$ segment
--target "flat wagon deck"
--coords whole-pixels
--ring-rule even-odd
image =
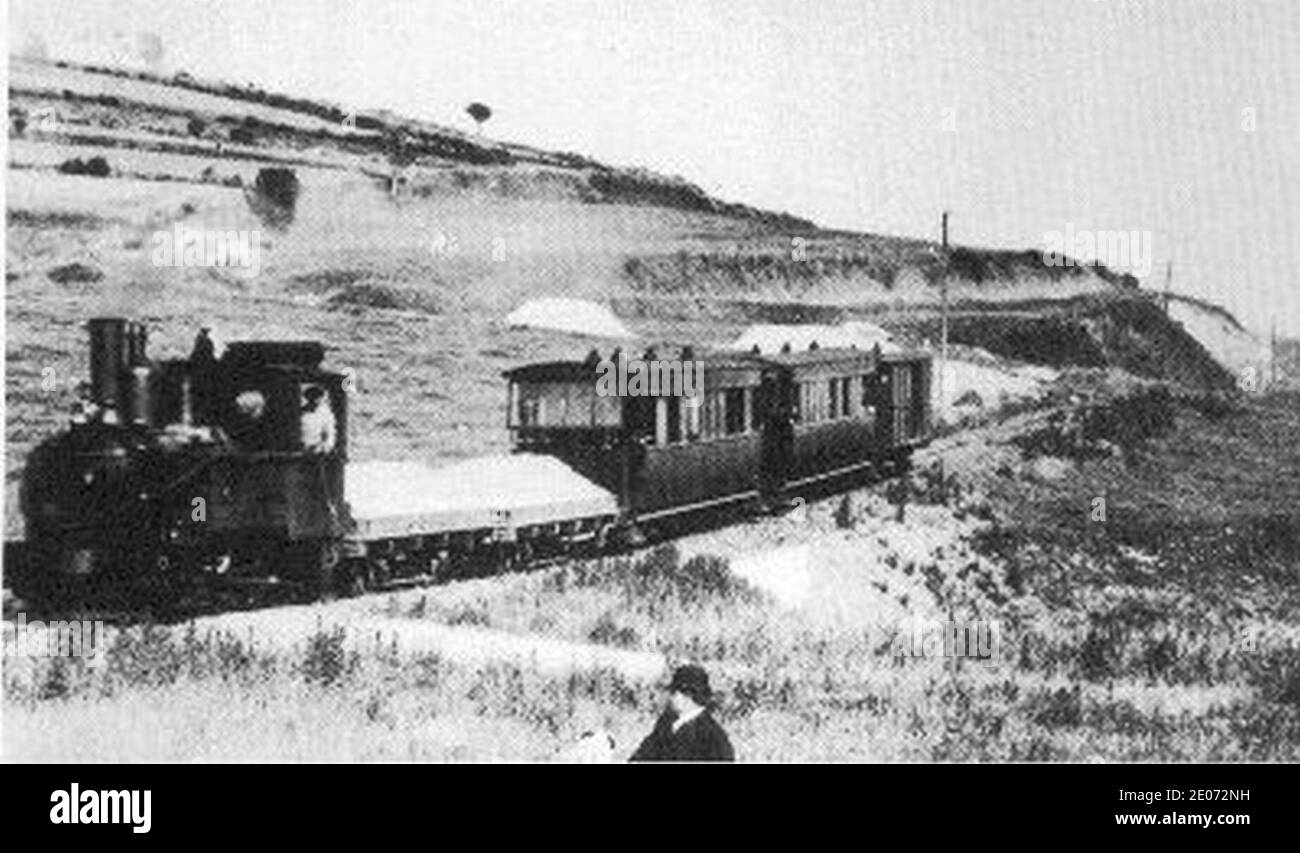
[[[497,531],[509,539],[521,532],[579,522],[613,519],[619,512],[617,496],[585,479],[558,458],[537,454],[512,454],[471,459],[436,468],[413,462],[354,462],[347,466],[346,495],[355,525],[352,538],[361,543],[416,536],[437,536],[470,531]]]

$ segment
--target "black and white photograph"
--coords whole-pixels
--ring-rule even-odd
[[[1164,765],[1233,768],[1300,761],[1300,5],[1286,0],[475,0],[8,0],[6,11],[2,760],[25,765],[689,764]],[[1202,825],[1221,840],[1251,822],[1252,788],[1209,773],[1206,783],[1108,788],[1090,822]],[[36,817],[47,824],[121,823],[148,834],[164,789],[114,792],[69,774]]]

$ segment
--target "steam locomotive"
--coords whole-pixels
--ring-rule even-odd
[[[234,342],[217,358],[198,347],[190,358],[149,359],[145,326],[120,318],[97,318],[88,322],[91,370],[86,414],[32,450],[23,475],[20,499],[27,539],[8,548],[6,576],[17,595],[38,606],[58,607],[90,595],[163,603],[212,586],[288,588],[304,599],[430,581],[562,555],[636,545],[648,526],[730,504],[778,505],[794,490],[863,470],[895,470],[930,436],[930,362],[925,353],[826,348],[765,354],[724,351],[678,354],[701,365],[701,387],[689,398],[671,377],[649,393],[617,397],[596,393],[600,357],[526,365],[507,372],[508,415],[515,451],[492,469],[504,473],[498,491],[470,495],[458,483],[457,468],[433,469],[402,463],[348,463],[346,376],[323,366],[325,347],[310,341]],[[333,432],[328,443],[313,442],[312,433],[323,414]]]

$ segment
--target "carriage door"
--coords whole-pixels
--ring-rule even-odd
[[[893,391],[892,372],[888,365],[877,360],[874,372],[866,376],[864,380],[863,405],[869,413],[868,417],[874,421],[874,429],[878,446],[887,447],[892,445],[892,432],[895,427],[895,411],[893,403]]]
[[[894,443],[902,444],[913,438],[915,413],[912,402],[914,398],[913,387],[914,374],[910,364],[894,365],[892,370],[893,382]]]
[[[780,494],[786,480],[789,461],[793,454],[792,398],[797,388],[788,377],[775,370],[764,370],[760,384],[755,393],[756,405],[762,430],[760,449],[760,477],[759,488],[765,497],[774,497]]]

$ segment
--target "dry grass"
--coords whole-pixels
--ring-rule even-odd
[[[706,663],[721,690],[719,714],[745,760],[978,760],[1295,760],[1300,739],[1300,709],[1287,690],[1296,673],[1285,650],[1252,655],[1210,631],[1170,632],[1187,605],[1175,596],[1093,588],[1078,611],[1055,611],[1049,621],[1014,623],[1011,660],[994,671],[964,660],[957,668],[938,660],[895,659],[878,633],[816,630],[730,575],[723,563],[697,558],[683,565],[672,547],[636,559],[578,564],[542,574],[514,576],[430,591],[399,609],[403,617],[575,637],[623,647],[656,649]],[[118,635],[107,666],[94,671],[57,661],[33,668],[24,679],[6,671],[6,754],[13,758],[80,760],[548,760],[563,757],[583,730],[609,730],[625,755],[645,733],[662,699],[657,687],[605,669],[550,677],[515,663],[469,668],[381,643],[363,651],[349,650],[338,630],[320,630],[301,650],[260,650],[250,637],[141,627]],[[1175,651],[1156,667],[1157,650],[1171,642]]]

